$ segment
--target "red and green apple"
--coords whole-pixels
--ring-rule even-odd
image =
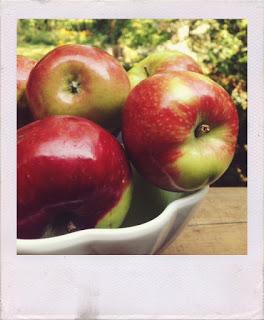
[[[136,86],[139,82],[157,73],[161,73],[175,71],[190,71],[195,72],[202,73],[202,70],[198,63],[191,57],[189,55],[176,51],[166,51],[164,52],[156,52],[151,54],[136,64],[130,69],[128,73],[130,81],[132,87]]]
[[[26,87],[30,72],[37,62],[27,57],[21,55],[17,55],[17,123],[18,127],[20,127],[34,120],[33,119],[33,118],[29,108],[28,105],[25,92],[26,91]]]
[[[96,124],[84,118],[73,116],[53,116],[31,123],[18,130],[17,141],[17,232],[18,238],[36,238],[41,237],[46,227],[56,219],[61,218],[66,214],[70,216],[71,220],[78,229],[95,228],[115,228],[120,226],[124,219],[129,208],[132,194],[131,170],[122,147],[112,135]]]
[[[135,167],[143,176],[158,187],[171,191],[191,191],[199,189],[208,184],[212,184],[226,171],[233,158],[236,148],[238,129],[238,116],[236,108],[229,94],[219,85],[205,76],[195,72],[183,71],[157,74],[144,80],[133,89],[129,95],[124,109],[122,129],[124,144]]]
[[[130,83],[126,72],[116,59],[101,49],[84,45],[64,45],[54,49],[41,59],[32,71],[29,78],[26,91],[30,106],[33,114],[36,119],[41,119],[50,115],[72,115],[84,117],[93,121],[112,131],[120,126],[122,109],[130,89]]]

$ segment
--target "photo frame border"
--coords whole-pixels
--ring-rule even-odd
[[[264,18],[262,1],[141,1],[63,1],[35,1],[2,1],[1,24],[1,218],[1,319],[187,319],[263,319],[263,267],[264,159],[263,64],[263,36]],[[85,18],[93,19],[108,18],[151,18],[202,19],[207,18],[248,19],[248,209],[248,255],[242,256],[98,256],[16,256],[16,181],[16,20],[22,18]]]

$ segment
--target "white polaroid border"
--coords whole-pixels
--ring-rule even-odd
[[[263,182],[264,177],[263,96],[263,35],[263,1],[127,1],[31,1],[2,1],[1,14],[1,246],[1,320],[28,319],[152,319],[263,319],[262,301],[263,293],[263,197],[264,193]],[[244,18],[248,18],[248,99],[249,104],[248,113],[248,254],[244,256],[45,256],[16,256],[16,50],[16,20],[20,18],[48,18]]]

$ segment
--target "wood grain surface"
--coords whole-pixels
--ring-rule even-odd
[[[247,188],[210,188],[209,192],[203,201],[177,239],[164,250],[160,253],[164,255],[218,255],[243,255],[247,254]]]

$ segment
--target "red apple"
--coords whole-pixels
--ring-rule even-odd
[[[133,164],[142,175],[158,187],[171,191],[190,191],[198,189],[217,180],[227,169],[234,155],[238,131],[238,116],[236,108],[227,92],[219,85],[205,76],[197,73],[185,71],[157,74],[143,81],[132,90],[127,100],[123,114],[123,135],[124,143]]]
[[[26,99],[25,94],[26,87],[30,72],[37,62],[27,57],[21,55],[17,55],[17,102],[18,108],[23,108],[27,107],[27,103]]]
[[[21,55],[17,55],[17,123],[18,127],[20,127],[32,121],[33,121],[33,117],[29,109],[28,104],[26,97],[25,90],[26,90],[26,86],[30,72],[35,65],[36,61]]]
[[[100,49],[88,46],[80,45],[67,45],[56,48],[43,57],[32,71],[30,75],[27,87],[27,95],[33,115],[38,120],[50,115],[74,115],[84,117],[97,123],[112,131],[120,126],[122,109],[130,89],[129,79],[124,69],[115,58]]]
[[[17,147],[17,226],[18,238],[36,238],[41,236],[46,226],[59,216],[63,217],[66,213],[72,215],[72,220],[79,229],[96,227],[107,228],[114,228],[120,226],[128,210],[131,198],[131,172],[123,148],[112,135],[99,126],[90,121],[83,118],[72,116],[52,116],[32,123],[18,130]]]
[[[161,73],[175,71],[190,71],[195,72],[202,73],[202,70],[198,63],[191,57],[183,53],[176,51],[166,51],[164,52],[156,52],[151,54],[136,64],[130,69],[128,73],[131,85],[133,87],[146,78],[153,75],[157,73]]]

